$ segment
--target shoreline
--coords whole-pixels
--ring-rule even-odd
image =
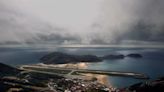
[[[20,69],[31,68],[40,69],[44,69],[57,70],[64,71],[68,70],[72,73],[70,74],[77,73],[87,73],[96,74],[105,75],[114,76],[127,77],[131,77],[137,79],[148,79],[150,78],[146,75],[141,73],[131,72],[114,71],[97,70],[84,69],[80,69],[76,68],[78,69],[74,68],[66,68],[62,66],[60,67],[56,65],[52,65],[40,64],[35,64],[31,65],[24,65],[20,66]],[[58,65],[60,65],[59,63]],[[65,65],[67,65],[66,63]]]
[[[89,63],[85,64],[87,63],[76,64],[76,67],[78,67],[78,69],[74,69],[76,68],[71,65],[73,64],[67,66],[72,66],[70,67],[68,68],[64,67],[68,65],[66,64],[61,64],[53,65],[55,64],[48,65],[40,63],[38,64],[27,65],[23,65],[19,68],[25,68],[27,67],[35,69],[33,70],[38,70],[39,68],[39,73],[47,73],[48,70],[48,74],[53,74],[57,75],[62,76],[69,79],[75,79],[92,80],[94,78],[96,78],[99,82],[100,83],[110,87],[117,88],[122,88],[122,86],[117,85],[113,85],[112,81],[111,83],[109,77],[115,77],[115,78],[119,77],[126,78],[130,78],[140,80],[145,80],[145,81],[149,79],[149,77],[145,75],[140,73],[131,72],[127,72],[111,71],[107,71],[108,72],[110,73],[105,73],[106,71],[103,72],[100,71],[102,70],[97,71],[95,70],[91,71],[86,67]],[[36,71],[32,71],[30,72],[34,72]],[[118,74],[121,73],[123,74]],[[41,68],[41,72],[40,70]],[[139,78],[138,76],[139,74]],[[47,72],[44,72],[45,71]],[[56,72],[53,72],[54,71]],[[120,73],[117,73],[118,72]]]

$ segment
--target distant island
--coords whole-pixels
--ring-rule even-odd
[[[45,64],[59,64],[72,63],[87,62],[100,62],[104,60],[109,60],[124,59],[125,57],[136,58],[142,58],[143,56],[141,54],[133,53],[127,55],[119,54],[113,54],[107,55],[100,57],[99,57],[95,55],[77,55],[69,54],[61,52],[55,52],[51,53],[42,57],[40,60],[40,62],[44,63]]]
[[[144,57],[140,54],[138,54],[132,53],[134,54],[130,54],[126,55],[129,57],[136,58],[140,58]]]

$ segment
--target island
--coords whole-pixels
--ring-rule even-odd
[[[104,60],[112,60],[123,59],[127,57],[134,58],[142,58],[142,55],[141,54],[133,53],[127,55],[119,54],[113,54],[105,55],[101,57],[99,57],[95,55],[76,55],[60,52],[54,52],[49,54],[48,54],[44,56],[40,59],[40,62],[46,64],[61,64],[72,63],[87,62],[91,62],[89,63],[94,62],[100,62]]]
[[[132,53],[134,54],[128,54],[127,57],[136,58],[140,58],[144,57],[140,54]]]
[[[45,64],[60,64],[71,63],[86,62],[97,62],[102,61],[102,59],[96,56],[92,55],[75,55],[59,52],[55,52],[51,53],[47,55],[44,56],[40,59],[42,63],[43,62]]]

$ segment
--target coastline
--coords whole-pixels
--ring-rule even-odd
[[[142,76],[143,76],[142,74],[130,72],[123,72],[113,71],[109,71],[109,74],[104,72],[92,70],[91,71],[87,69],[87,65],[90,63],[86,63],[72,64],[54,64],[56,65],[52,64],[48,65],[40,63],[39,64],[25,65],[23,65],[24,69],[26,66],[26,68],[28,67],[29,69],[32,68],[37,70],[38,68],[42,70],[41,71],[39,70],[40,72],[45,71],[47,71],[47,68],[49,73],[49,71],[51,72],[55,70],[56,73],[56,70],[60,72],[60,74],[63,70],[65,72],[66,70],[66,73],[60,75],[65,77],[68,78],[76,78],[74,79],[78,78],[87,80],[91,80],[91,79],[96,77],[99,82],[106,85],[111,87],[114,88],[116,87],[117,89],[117,86],[112,85],[111,80],[110,81],[109,77],[116,77],[129,78],[142,80],[146,80],[148,79],[147,75],[146,77],[139,77],[139,78],[135,76],[138,74]],[[74,66],[78,67],[78,69],[74,67]],[[119,73],[123,73],[124,74],[119,74]],[[58,75],[58,72],[57,73]]]
[[[148,79],[150,78],[146,75],[141,73],[129,72],[112,71],[98,70],[83,69],[69,68],[62,67],[58,67],[51,65],[42,64],[38,64],[36,65],[27,65],[21,66],[21,69],[31,68],[35,68],[48,69],[63,70],[68,70],[73,71],[72,74],[73,72],[84,73],[98,74],[102,75],[117,76],[126,77],[130,77],[138,79]]]

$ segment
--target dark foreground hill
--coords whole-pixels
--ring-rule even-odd
[[[19,73],[21,71],[15,68],[2,63],[0,63],[0,77],[8,75],[14,75]]]
[[[164,92],[164,77],[163,77],[161,78],[160,78],[156,80],[144,82],[138,83],[133,85],[128,88],[130,91],[131,92]]]

